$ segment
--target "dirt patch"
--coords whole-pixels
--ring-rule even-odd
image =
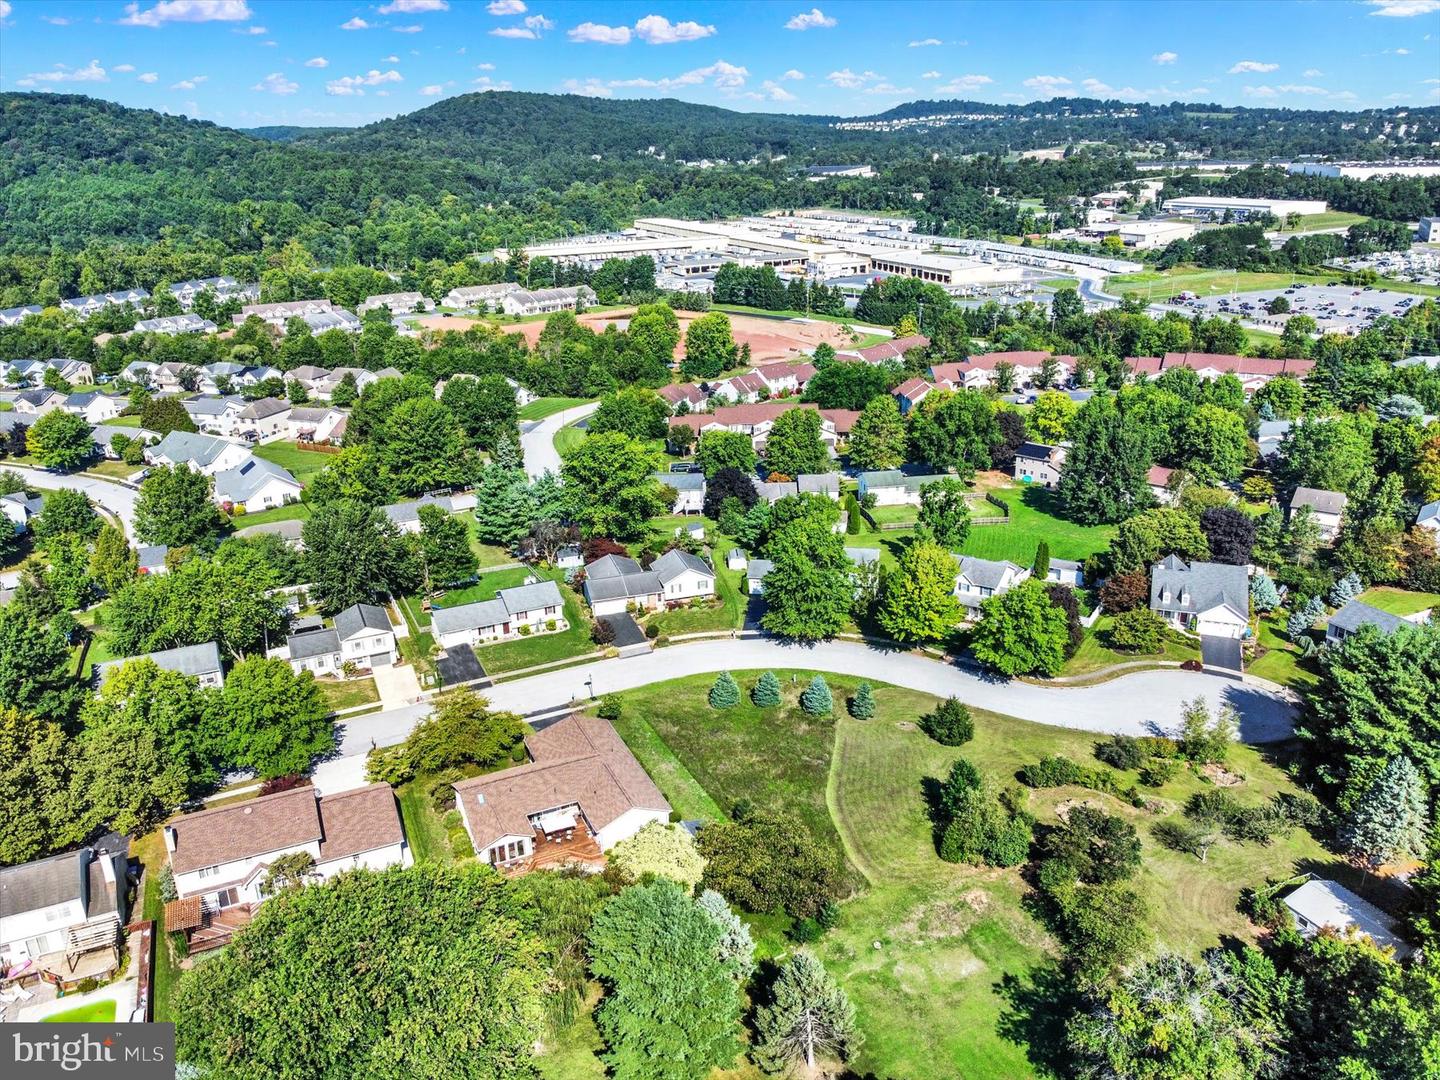
[[[1229,770],[1223,766],[1215,763],[1210,763],[1201,767],[1200,773],[1218,787],[1234,787],[1244,783],[1244,777]]]
[[[915,722],[907,721],[895,722],[895,726],[898,730],[905,731],[915,731],[919,730],[918,726]]]
[[[1070,813],[1077,807],[1084,806],[1103,811],[1105,805],[1098,800],[1087,798],[1078,798],[1076,799],[1066,799],[1059,802],[1055,808],[1055,813],[1060,820],[1067,824]]]
[[[973,926],[977,918],[989,904],[989,896],[982,890],[971,890],[956,898],[935,901],[915,908],[906,920],[893,928],[892,935],[896,940],[904,941],[945,939],[963,935]]]

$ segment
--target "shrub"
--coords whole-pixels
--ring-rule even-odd
[[[526,637],[532,635],[532,627],[528,624],[522,624],[518,629],[519,636]]]
[[[1176,741],[1181,756],[1197,764],[1224,763],[1238,729],[1238,723],[1234,708],[1223,704],[1212,719],[1204,698],[1198,697],[1185,706],[1180,734]]]
[[[1102,587],[1100,594],[1101,602],[1106,610],[1116,614],[1143,607],[1149,603],[1149,583],[1148,576],[1143,570],[1111,575]]]
[[[1028,787],[1043,788],[1064,786],[1078,783],[1081,768],[1074,762],[1064,756],[1054,755],[1043,758],[1038,762],[1023,766],[1020,771],[1020,778]]]
[[[89,993],[98,989],[100,985],[99,980],[93,977],[88,977],[79,981],[77,985],[77,992],[82,993]]]
[[[708,695],[708,702],[712,708],[721,709],[728,709],[738,704],[740,693],[738,685],[729,672],[722,672],[713,683]]]
[[[867,720],[874,716],[876,706],[872,688],[868,682],[861,682],[858,687],[854,696],[849,699],[848,709],[852,717],[861,720]]]
[[[800,697],[800,704],[807,713],[818,716],[828,714],[833,711],[833,696],[823,676],[816,674]]]
[[[781,705],[781,689],[779,681],[773,672],[766,671],[757,682],[751,693],[751,700],[754,705],[761,708],[772,708]]]
[[[802,944],[815,942],[822,936],[823,928],[817,919],[807,916],[794,923],[789,932],[791,938],[795,941]]]
[[[950,697],[944,701],[932,712],[921,717],[919,723],[920,729],[941,745],[959,746],[971,740],[974,734],[973,720],[967,707],[956,698]]]
[[[1216,833],[1212,828],[1186,821],[1164,821],[1156,824],[1151,831],[1156,840],[1164,846],[1177,851],[1193,855],[1205,862],[1209,850],[1216,838]]]
[[[597,710],[597,716],[612,722],[618,721],[623,714],[623,702],[618,694],[607,694],[602,698]]]
[[[1109,635],[1113,647],[1131,652],[1153,654],[1162,651],[1165,626],[1164,620],[1149,608],[1137,607],[1114,616]]]
[[[1289,883],[1270,880],[1264,888],[1242,888],[1237,908],[1255,923],[1272,931],[1276,931],[1293,928],[1293,919],[1288,908],[1279,897],[1280,889]]]
[[[454,829],[462,824],[462,817],[458,809],[454,809],[445,813],[442,819],[443,826],[449,831]]]
[[[658,624],[652,624],[647,627],[645,632],[648,639],[654,641],[660,638],[660,628]]]
[[[1171,780],[1181,768],[1181,764],[1176,758],[1153,758],[1146,761],[1140,768],[1139,775],[1140,782],[1149,787],[1159,788]]]
[[[840,908],[833,900],[827,900],[819,909],[816,914],[815,919],[822,929],[831,929],[839,922]]]
[[[178,892],[174,880],[173,872],[168,862],[161,867],[158,878],[158,886],[161,899],[167,903],[178,899]]]
[[[602,618],[594,621],[591,626],[590,635],[592,642],[598,645],[609,645],[614,641],[616,634],[614,627],[608,620]]]
[[[475,855],[473,844],[467,832],[462,828],[450,833],[448,837],[449,843],[455,858],[460,859],[469,858]]]
[[[546,630],[552,632],[556,630],[558,624],[556,620],[551,619],[546,621],[545,626]]]
[[[298,787],[309,786],[311,782],[310,778],[293,773],[263,781],[260,787],[259,794],[263,796],[290,790]]]
[[[1073,870],[1077,880],[1089,884],[1112,884],[1133,877],[1141,863],[1141,843],[1133,825],[1121,818],[1081,804],[1072,808],[1067,821],[1049,832],[1045,837],[1043,846],[1047,859],[1064,862]]]
[[[1097,759],[1116,768],[1133,770],[1139,768],[1146,761],[1147,754],[1139,739],[1133,736],[1115,735],[1107,741],[1097,744],[1093,753]]]

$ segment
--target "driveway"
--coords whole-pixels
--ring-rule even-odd
[[[407,664],[383,664],[373,667],[372,672],[382,709],[397,709],[417,702],[422,693],[413,665]]]
[[[1001,679],[923,657],[852,642],[834,641],[805,647],[759,638],[699,642],[668,647],[638,656],[594,662],[496,685],[484,691],[494,707],[527,714],[560,708],[588,697],[587,680],[592,680],[594,697],[689,675],[741,669],[796,668],[837,673],[889,683],[940,696],[954,696],[971,705],[1024,720],[1099,733],[1150,734],[1177,728],[1186,702],[1198,697],[1233,706],[1240,717],[1240,739],[1253,743],[1280,741],[1291,736],[1296,707],[1282,694],[1218,675],[1174,670],[1145,671],[1092,686],[1054,687]],[[338,754],[367,753],[372,744],[387,745],[400,741],[431,706],[425,703],[357,717],[344,724]]]
[[[1219,636],[1201,635],[1202,661],[1205,667],[1232,671],[1238,673],[1242,672],[1242,651],[1240,639]]]
[[[591,415],[598,407],[598,401],[570,408],[541,420],[522,433],[521,444],[526,474],[533,479],[548,471],[559,474],[561,466],[561,459],[554,446],[554,437],[561,428]]]
[[[68,489],[82,491],[94,502],[120,519],[128,536],[134,541],[134,510],[138,495],[137,490],[118,483],[78,474],[62,474],[29,467],[4,463],[0,468],[16,471],[32,487],[47,490]]]

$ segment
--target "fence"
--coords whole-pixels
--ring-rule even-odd
[[[983,497],[986,502],[1000,511],[999,515],[972,516],[970,520],[971,525],[995,525],[1009,523],[1010,509],[1008,505],[992,493],[986,492]]]

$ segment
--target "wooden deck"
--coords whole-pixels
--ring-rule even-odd
[[[205,916],[202,925],[189,932],[188,947],[191,954],[222,947],[227,944],[235,933],[249,924],[254,916],[250,905],[238,905]]]
[[[557,869],[567,865],[578,864],[588,868],[601,869],[605,864],[605,857],[598,843],[582,820],[577,825],[570,839],[547,839],[540,833],[535,833],[535,849],[533,855],[500,868],[507,876],[516,877],[541,869]]]

